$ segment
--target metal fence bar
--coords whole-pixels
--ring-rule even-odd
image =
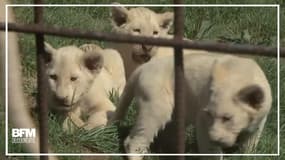
[[[174,63],[175,79],[174,102],[173,121],[175,129],[174,136],[172,137],[176,137],[176,153],[184,153],[185,151],[185,90],[184,73],[183,52],[183,48],[181,47],[174,47],[175,54],[174,57]],[[174,39],[177,40],[182,40],[184,35],[184,7],[174,7]],[[176,4],[183,4],[183,0],[174,0],[175,5]],[[184,156],[177,156],[176,159],[179,160],[185,160]]]
[[[9,31],[12,31],[28,33],[37,33],[74,38],[74,37],[88,39],[94,39],[104,41],[123,42],[144,44],[162,46],[174,46],[186,48],[191,49],[198,49],[236,54],[248,54],[262,56],[266,56],[277,57],[277,47],[270,47],[251,45],[247,45],[233,44],[212,42],[194,41],[180,40],[166,39],[162,38],[142,37],[127,35],[90,31],[84,31],[77,29],[63,28],[51,26],[46,26],[34,24],[21,24],[9,23],[8,26]],[[285,57],[285,47],[280,48],[280,57]],[[5,23],[0,22],[0,30],[5,30]]]
[[[38,86],[37,103],[39,107],[39,124],[40,133],[39,131],[40,139],[40,153],[48,153],[48,112],[47,99],[47,95],[46,88],[47,88],[45,80],[45,72],[44,51],[44,45],[43,47],[44,38],[42,33],[37,33],[36,36],[36,41],[37,61],[37,82]],[[35,23],[38,24],[42,24],[43,22],[43,8],[41,7],[35,7],[34,9]],[[35,0],[35,4],[42,4],[44,0]],[[41,156],[40,159],[43,160],[48,160],[48,156]]]

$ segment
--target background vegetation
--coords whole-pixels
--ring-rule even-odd
[[[198,8],[187,7],[185,18],[185,37],[197,40],[210,40],[241,44],[245,43],[270,46],[276,46],[277,40],[277,24],[276,8],[247,8],[243,7],[235,8],[223,8],[221,7],[209,8],[202,7]],[[114,125],[104,128],[99,128],[88,132],[79,130],[72,134],[64,133],[61,129],[58,119],[55,115],[50,114],[49,119],[49,140],[56,152],[61,153],[88,153],[92,152],[105,153],[117,153],[122,152],[121,142],[128,130],[133,124],[135,112],[135,103],[132,106],[122,128],[118,128]],[[111,27],[110,25],[109,12],[110,8],[104,7],[47,7],[44,11],[46,24],[64,27],[101,31],[110,31]],[[269,117],[258,147],[256,153],[277,153],[277,62],[277,58],[259,57],[253,57],[261,66],[270,82],[274,99]],[[29,104],[31,106],[35,105],[36,87],[36,72],[35,49],[34,35],[28,34],[20,34],[20,44],[22,53],[22,62],[24,75],[25,89]],[[80,45],[86,43],[97,43],[104,47],[105,42],[99,41],[95,41],[73,38],[66,38],[50,36],[45,36],[45,40],[57,47],[68,45]],[[18,23],[33,23],[33,9],[30,7],[14,7]],[[81,2],[74,0],[46,0],[45,2],[49,4],[73,4],[104,3],[108,4],[114,1],[109,0],[103,1],[88,0]],[[238,3],[244,4],[249,2],[244,0],[219,0],[213,1],[209,0],[201,2],[197,0],[185,0],[186,3],[200,4],[219,3],[223,4]],[[119,3],[146,4],[155,3],[166,4],[172,2],[167,0],[156,1],[148,0],[120,0]],[[280,132],[285,133],[285,99],[280,97],[280,110],[281,120]],[[281,75],[280,83],[281,97],[284,97],[285,85],[284,86],[285,76],[285,62],[282,58],[280,71]],[[224,159],[240,159],[244,160],[259,159],[284,159],[285,155],[281,154],[281,157],[227,157]],[[281,45],[285,46],[285,41],[284,37],[285,33],[285,26],[283,21],[285,14],[285,10],[281,8]],[[283,8],[285,4],[283,0],[254,0],[250,2],[254,4],[261,3],[279,3]],[[9,152],[24,152],[22,145],[9,144]],[[193,130],[190,128],[187,133],[188,137],[187,142],[193,143],[194,139],[192,134]],[[31,4],[33,0],[13,0],[13,3],[27,4]],[[158,12],[169,10],[173,8],[161,7],[152,7],[152,9]],[[71,160],[86,159],[86,157],[61,157],[61,159]],[[4,137],[4,121],[1,121],[1,126],[0,138]],[[0,149],[4,152],[4,141],[0,140]],[[24,157],[20,158],[10,157],[10,159],[30,159],[30,157]],[[285,144],[284,135],[281,136],[281,144]],[[189,154],[194,149],[188,146],[187,151]],[[285,152],[284,146],[281,146],[281,153]],[[109,159],[123,159],[119,157],[112,157]],[[159,159],[156,157],[147,157],[147,159]],[[97,159],[103,159],[107,157],[97,157]],[[110,98],[116,99],[116,97],[110,95]],[[191,160],[191,157],[186,158]]]

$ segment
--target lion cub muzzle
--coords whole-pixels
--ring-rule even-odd
[[[139,45],[136,51],[135,49],[132,54],[132,56],[133,60],[139,63],[144,63],[149,61],[154,55],[156,48],[156,47],[149,45],[143,45],[143,43],[140,47]]]
[[[58,111],[69,111],[72,109],[72,105],[74,104],[68,103],[68,98],[66,97],[57,97],[55,94],[54,96],[54,101],[58,107],[57,108]]]
[[[147,45],[143,45],[142,43],[142,48],[145,53],[149,53],[153,48],[153,46]]]

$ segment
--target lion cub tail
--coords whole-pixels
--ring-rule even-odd
[[[140,75],[140,68],[137,68],[132,74],[127,81],[126,85],[121,96],[120,97],[118,105],[116,111],[112,120],[112,122],[117,121],[123,120],[128,110],[128,108],[134,96],[139,75]]]

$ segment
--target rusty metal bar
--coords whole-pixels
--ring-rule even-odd
[[[40,153],[48,153],[48,112],[47,99],[47,95],[46,88],[47,88],[45,80],[45,72],[44,51],[44,45],[43,47],[44,38],[42,33],[38,33],[35,35],[36,41],[37,61],[37,82],[38,86],[37,103],[39,107],[39,124],[40,133],[39,131],[40,139]],[[35,23],[41,25],[43,22],[43,7],[35,7],[34,9]],[[35,4],[42,4],[44,0],[35,0]],[[40,156],[40,160],[48,160],[48,156]]]
[[[178,153],[180,154],[185,153],[185,103],[184,99],[185,99],[184,79],[183,48],[180,46],[173,46],[174,52],[175,52],[174,57],[174,69],[175,73],[174,94],[174,107],[172,115],[172,121],[166,124],[164,130],[159,132],[154,144],[156,148],[156,152],[163,153]],[[184,7],[174,7],[174,42],[180,42],[183,40],[184,30]],[[183,160],[186,158],[183,156],[174,155],[176,156],[171,156],[161,157],[161,159],[170,160]],[[174,4],[183,4],[183,0],[174,0]],[[169,138],[170,135],[173,138]]]
[[[9,31],[14,31],[19,32],[44,34],[75,38],[73,37],[88,39],[93,39],[105,41],[122,42],[145,44],[161,46],[174,46],[186,48],[191,49],[197,49],[213,51],[229,53],[234,54],[249,54],[253,55],[264,56],[277,57],[277,47],[270,47],[251,45],[246,45],[234,44],[222,43],[199,41],[194,41],[178,40],[159,38],[143,37],[139,37],[135,36],[101,32],[89,31],[84,31],[77,29],[63,28],[51,26],[46,26],[35,24],[21,24],[9,23],[8,26]],[[285,57],[285,47],[280,48],[280,57]],[[0,22],[0,30],[5,30],[5,23]]]
[[[173,119],[175,130],[175,135],[172,137],[176,137],[176,153],[184,153],[185,151],[185,91],[184,72],[183,53],[183,49],[184,48],[175,46],[174,49],[175,53],[174,58],[175,83],[174,98],[174,109],[173,114],[174,119]],[[184,7],[174,7],[174,39],[177,40],[183,40],[184,32]],[[175,5],[176,4],[183,4],[183,0],[174,0]],[[179,160],[185,160],[184,156],[177,156],[176,159]]]

